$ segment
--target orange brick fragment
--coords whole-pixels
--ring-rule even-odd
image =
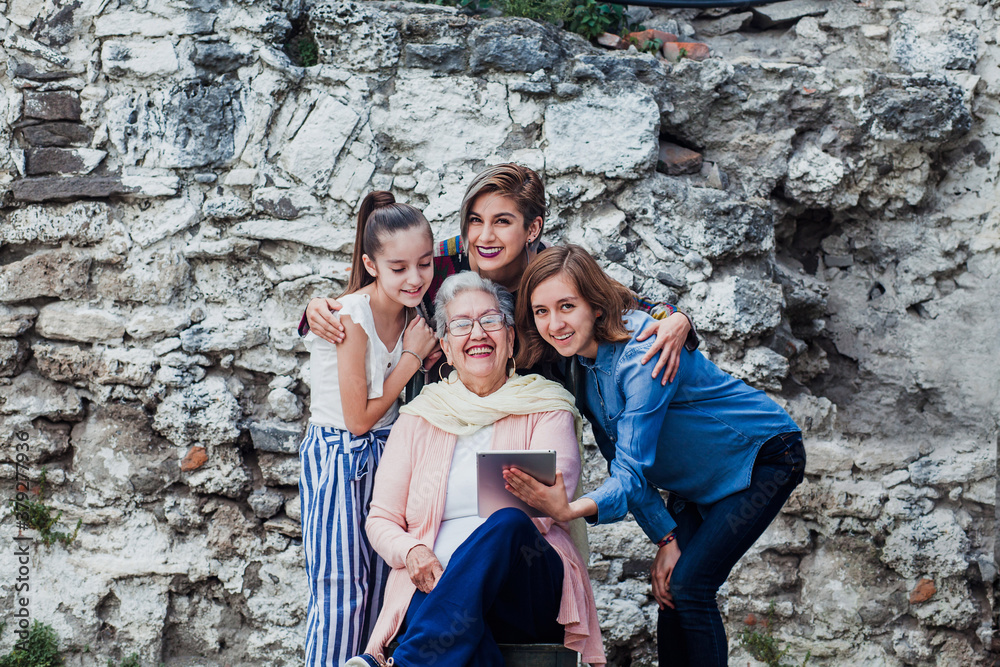
[[[181,470],[187,472],[195,470],[201,467],[207,462],[208,458],[206,448],[199,446],[192,446],[184,457],[181,462]]]
[[[923,578],[919,580],[910,594],[909,599],[910,604],[917,604],[925,602],[936,593],[936,587],[932,579]]]

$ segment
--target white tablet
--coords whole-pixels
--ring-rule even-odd
[[[515,467],[547,485],[555,484],[556,462],[556,452],[552,450],[496,450],[477,453],[478,501],[478,517],[487,518],[494,512],[505,507],[514,507],[522,510],[530,517],[541,517],[546,515],[523,502],[506,489],[503,474],[504,469]]]

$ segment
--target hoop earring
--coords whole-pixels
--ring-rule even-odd
[[[516,373],[516,361],[512,356],[510,359],[512,366],[512,367],[509,373],[508,377],[513,377]]]
[[[443,368],[448,364],[446,363],[442,363],[438,366],[439,370],[439,379],[446,384],[451,384],[451,382],[450,382],[443,377]]]

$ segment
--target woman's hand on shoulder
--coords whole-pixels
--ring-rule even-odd
[[[651,324],[636,337],[636,341],[642,341],[655,334],[655,339],[643,357],[640,363],[645,364],[659,352],[659,358],[652,371],[652,377],[656,379],[663,372],[661,384],[665,386],[669,382],[673,382],[679,368],[681,354],[691,326],[690,322],[686,316],[678,311],[666,318]]]
[[[425,545],[417,545],[408,552],[406,558],[406,568],[411,580],[419,591],[430,594],[443,573],[443,568],[433,551]]]
[[[438,347],[438,341],[434,331],[422,317],[418,317],[411,321],[404,331],[403,336],[403,348],[411,351],[419,355],[423,361]]]
[[[318,297],[310,300],[306,310],[306,316],[311,331],[321,338],[335,345],[341,343],[345,338],[345,330],[336,313],[342,308],[342,304],[335,299]]]

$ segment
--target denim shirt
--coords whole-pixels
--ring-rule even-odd
[[[749,486],[755,458],[762,444],[774,436],[800,430],[790,416],[763,392],[749,386],[719,369],[696,350],[682,349],[679,369],[675,379],[664,387],[640,361],[654,339],[638,342],[633,339],[653,319],[643,312],[631,311],[624,318],[633,338],[623,343],[600,343],[596,359],[578,357],[584,371],[577,403],[593,427],[599,449],[609,464],[609,478],[596,490],[585,495],[597,504],[596,524],[620,521],[630,510],[650,540],[659,541],[676,527],[657,489],[664,489],[705,507]]]

